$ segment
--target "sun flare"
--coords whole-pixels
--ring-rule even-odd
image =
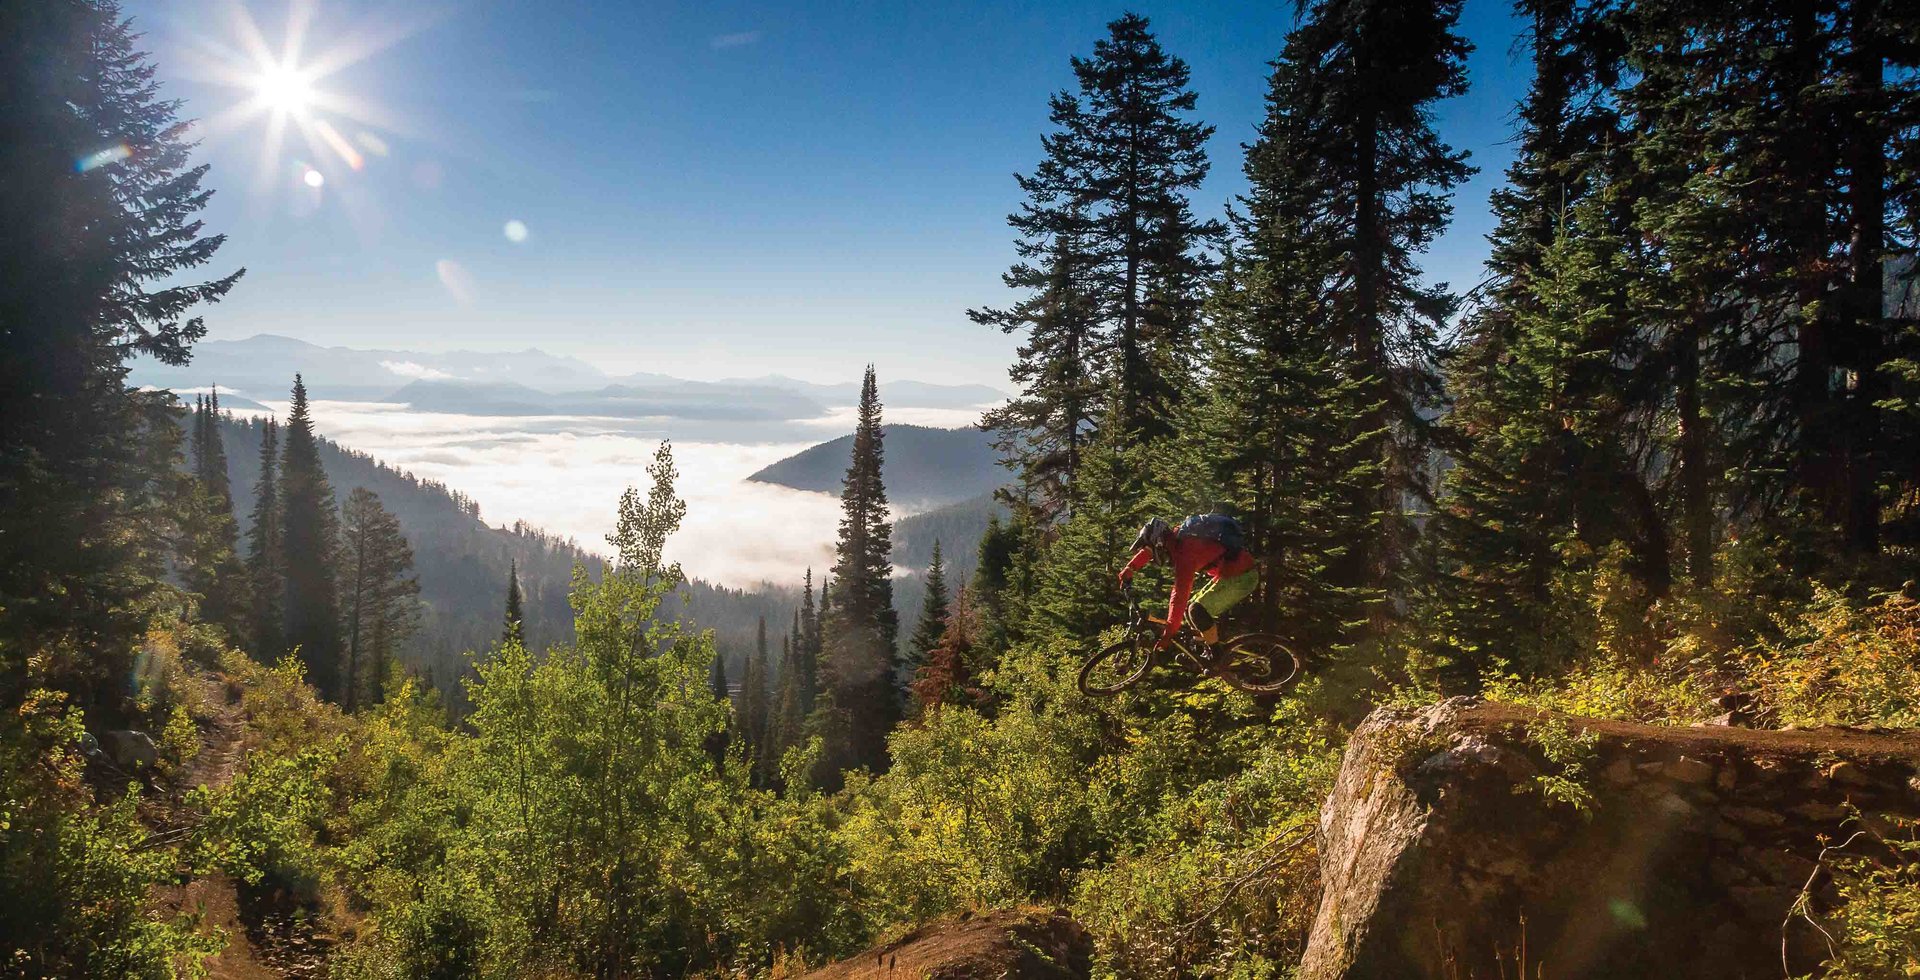
[[[196,60],[192,68],[199,77],[237,91],[240,97],[205,120],[202,131],[215,139],[256,127],[261,136],[256,194],[263,194],[287,180],[314,190],[335,177],[364,169],[368,154],[383,158],[390,150],[386,134],[405,131],[405,124],[386,108],[343,90],[340,73],[426,28],[441,15],[429,9],[382,17],[352,16],[321,17],[321,0],[287,0],[287,22],[281,37],[271,42],[246,6],[233,2],[224,33],[196,35],[188,42]],[[297,159],[288,161],[286,151],[289,140],[304,144]],[[316,30],[330,39],[317,45]]]
[[[313,103],[315,93],[311,81],[304,72],[291,65],[273,65],[262,72],[254,81],[255,94],[262,104],[273,111],[294,114],[305,113]]]

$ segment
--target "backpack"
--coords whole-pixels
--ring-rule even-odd
[[[1179,536],[1218,542],[1225,550],[1221,561],[1235,559],[1244,548],[1244,532],[1239,522],[1233,517],[1218,513],[1190,516],[1177,528]]]

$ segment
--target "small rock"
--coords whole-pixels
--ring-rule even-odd
[[[1779,813],[1774,811],[1755,807],[1739,806],[1724,807],[1720,812],[1722,816],[1731,821],[1753,827],[1768,828],[1777,827],[1785,823],[1785,817]]]
[[[1625,758],[1617,758],[1602,771],[1601,776],[1603,780],[1612,785],[1625,785],[1634,781],[1634,769],[1632,763]]]
[[[1846,818],[1849,814],[1849,810],[1841,805],[1812,802],[1791,808],[1791,813],[1809,820],[1837,822]]]
[[[1704,784],[1713,778],[1715,771],[1713,766],[1705,762],[1684,755],[1663,765],[1660,770],[1660,774],[1670,779],[1687,784]]]
[[[1715,779],[1715,787],[1723,792],[1730,792],[1735,788],[1737,780],[1735,768],[1731,763],[1721,769]]]
[[[1849,761],[1839,761],[1826,771],[1827,778],[1844,785],[1853,786],[1868,786],[1872,781],[1859,765]]]
[[[1760,921],[1776,923],[1783,919],[1799,895],[1799,889],[1781,886],[1733,886],[1726,891],[1734,906],[1749,918]]]
[[[1713,838],[1724,841],[1737,842],[1745,840],[1747,835],[1741,828],[1724,820],[1715,820],[1708,832]]]
[[[1762,850],[1752,856],[1751,862],[1767,880],[1778,885],[1799,887],[1804,884],[1817,868],[1816,862],[1787,852],[1775,850]]]
[[[1751,875],[1735,861],[1723,858],[1716,858],[1709,865],[1709,875],[1716,885],[1723,888],[1728,888],[1746,883],[1751,879]]]

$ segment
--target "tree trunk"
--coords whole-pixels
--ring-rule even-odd
[[[1848,549],[1861,556],[1879,553],[1879,401],[1885,394],[1879,368],[1886,352],[1883,326],[1886,162],[1887,134],[1878,119],[1884,84],[1884,65],[1877,38],[1878,0],[1857,0],[1849,27],[1850,49],[1847,60],[1854,118],[1849,149],[1851,233],[1849,252],[1851,279],[1846,306],[1851,372],[1843,397],[1841,433],[1845,448],[1843,536]]]

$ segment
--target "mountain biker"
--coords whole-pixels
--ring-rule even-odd
[[[1134,541],[1132,558],[1118,575],[1122,585],[1129,585],[1134,574],[1160,556],[1171,562],[1174,578],[1165,629],[1155,648],[1165,649],[1177,634],[1187,614],[1191,593],[1191,614],[1204,642],[1210,645],[1218,641],[1218,620],[1231,606],[1252,594],[1259,581],[1253,556],[1241,546],[1239,524],[1223,514],[1192,515],[1176,529],[1158,517],[1147,522]],[[1211,577],[1196,595],[1192,593],[1193,579],[1203,571]]]

